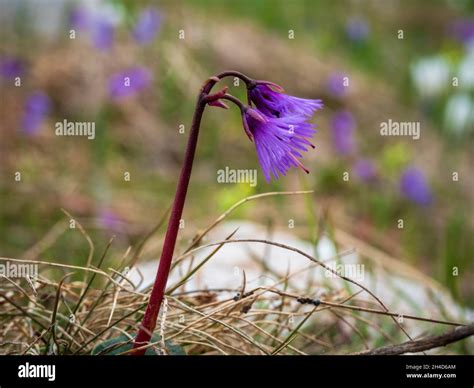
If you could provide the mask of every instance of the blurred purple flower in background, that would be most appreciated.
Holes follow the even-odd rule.
[[[370,31],[367,21],[359,17],[355,17],[348,20],[346,27],[346,34],[349,40],[353,42],[361,42],[366,41],[369,35]]]
[[[83,31],[88,29],[91,23],[91,16],[89,12],[85,9],[81,7],[75,7],[71,12],[69,18],[69,20],[71,27],[79,31]]]
[[[353,170],[356,176],[360,179],[365,182],[368,182],[376,178],[377,174],[377,170],[375,165],[371,160],[367,159],[358,159],[353,165]]]
[[[121,228],[121,221],[117,214],[113,211],[107,208],[101,208],[98,214],[98,220],[99,226],[100,226],[105,229],[113,231],[119,231]]]
[[[462,43],[467,45],[474,44],[474,19],[460,19],[451,23],[448,27],[448,34],[452,36],[455,39]]]
[[[316,111],[323,107],[322,101],[318,99],[305,99],[296,97],[281,93],[282,88],[275,84],[261,81],[249,89],[249,96],[251,100],[259,110],[261,112],[265,115],[272,117],[280,117],[292,115],[301,115],[307,117],[311,116]]]
[[[145,8],[140,14],[137,22],[133,30],[133,36],[136,41],[141,44],[146,44],[151,42],[155,37],[159,29],[161,20],[159,12],[153,8]]]
[[[112,47],[115,34],[115,26],[119,21],[119,16],[115,14],[113,8],[107,7],[77,7],[73,9],[69,17],[69,19],[71,26],[79,31],[87,31],[95,48],[100,51],[107,51]]]
[[[344,155],[350,154],[355,151],[355,145],[354,132],[356,125],[356,123],[352,115],[349,111],[338,111],[333,117],[331,123],[333,145],[337,153]]]
[[[421,170],[415,167],[407,167],[402,173],[400,180],[400,191],[406,198],[420,206],[425,206],[429,205],[432,201],[432,194],[424,174]]]
[[[278,174],[285,175],[288,170],[292,167],[299,167],[308,173],[309,172],[301,163],[298,159],[302,157],[301,151],[306,151],[310,148],[315,147],[310,140],[316,131],[313,124],[306,122],[308,118],[302,115],[286,116],[278,118],[265,116],[263,113],[256,109],[248,108],[243,117],[244,127],[247,133],[255,143],[258,158],[267,182],[271,180],[271,175],[278,180]]]
[[[116,73],[109,77],[108,88],[110,97],[114,100],[119,100],[136,94],[150,85],[152,80],[152,75],[151,71],[144,67],[140,66],[136,66],[124,71]]]
[[[50,105],[51,105],[49,97],[45,93],[41,92],[32,92],[27,98],[25,102],[24,109],[24,113],[22,123],[22,129],[24,133],[31,135],[35,134],[39,129],[45,118],[50,109]]]
[[[346,94],[347,90],[347,86],[344,85],[344,81],[345,75],[341,73],[332,73],[328,78],[326,85],[326,87],[330,95],[337,98],[341,98],[342,97]]]
[[[112,46],[114,41],[115,29],[112,23],[108,20],[104,18],[98,17],[94,21],[92,27],[91,34],[91,38],[95,48],[101,51],[105,51],[109,50]]]
[[[25,72],[25,68],[24,64],[20,59],[12,57],[4,57],[0,59],[0,74],[3,78],[8,79],[13,79],[16,77],[22,76]]]

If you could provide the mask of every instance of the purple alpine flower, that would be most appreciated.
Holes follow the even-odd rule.
[[[5,57],[0,60],[0,74],[3,78],[8,79],[13,79],[16,77],[23,76],[25,69],[24,65],[22,61],[16,58],[12,57]]]
[[[136,94],[150,85],[152,80],[152,73],[146,67],[136,66],[121,72],[113,74],[109,79],[108,85],[110,97],[114,100],[122,99]]]
[[[69,21],[72,27],[80,31],[87,31],[95,48],[100,51],[107,51],[112,47],[115,33],[115,27],[113,19],[111,15],[106,13],[95,10],[91,10],[83,7],[78,7],[73,9],[69,16]]]
[[[372,161],[367,159],[359,159],[353,164],[353,168],[354,172],[358,178],[365,182],[368,182],[374,179],[377,175],[377,171],[376,167]]]
[[[299,115],[309,117],[316,111],[322,108],[323,104],[321,100],[305,99],[283,94],[283,89],[279,86],[273,83],[266,81],[257,81],[255,85],[251,86],[248,93],[250,101],[253,102],[260,112],[267,116],[274,117],[279,117]]]
[[[46,115],[49,111],[50,107],[50,99],[45,93],[41,92],[35,92],[30,94],[26,100],[24,108],[24,113],[22,123],[22,130],[27,134],[32,135],[36,133],[40,127]]]
[[[344,155],[351,154],[355,149],[355,145],[354,132],[356,125],[355,121],[352,115],[349,111],[340,111],[333,116],[331,124],[332,130],[332,137],[333,145],[336,151],[340,154]]]
[[[258,82],[237,71],[227,71],[211,77],[202,85],[196,104],[189,137],[173,203],[159,264],[155,279],[141,325],[135,338],[131,355],[144,355],[149,347],[144,345],[149,344],[155,329],[168,282],[181,219],[191,176],[202,116],[207,105],[215,106],[221,108],[228,108],[220,99],[230,101],[239,107],[242,115],[244,129],[251,140],[255,141],[256,151],[266,179],[270,180],[271,175],[277,179],[280,174],[285,175],[287,170],[291,167],[300,167],[307,171],[298,159],[302,157],[301,152],[313,146],[310,141],[315,131],[313,125],[307,122],[309,116],[308,112],[312,113],[317,108],[308,104],[307,100],[300,100],[290,99],[286,96],[276,96],[261,85],[262,81]],[[246,83],[250,106],[252,100],[251,93],[255,104],[257,108],[246,106],[236,97],[227,93],[228,87],[223,88],[216,92],[211,93],[213,86],[224,78],[229,76],[236,77]],[[199,237],[191,248],[201,243]],[[260,105],[268,114],[258,109]],[[266,101],[261,91],[268,97]],[[321,102],[316,105],[320,108]]]
[[[78,30],[79,31],[83,31],[88,29],[91,23],[91,16],[89,12],[84,8],[80,7],[75,7],[71,12],[69,16],[69,21],[71,25],[73,28]]]
[[[346,34],[349,40],[357,43],[367,40],[369,33],[369,27],[366,21],[361,18],[356,17],[349,20],[346,25]]]
[[[115,33],[115,30],[113,25],[110,21],[105,18],[101,17],[96,17],[94,21],[92,26],[91,37],[95,48],[101,51],[107,51],[112,47]]]
[[[115,231],[119,231],[121,226],[121,221],[119,217],[115,212],[108,208],[101,208],[98,214],[98,221],[100,226],[105,229]]]
[[[425,206],[429,205],[432,201],[432,194],[424,174],[421,170],[415,167],[409,167],[404,170],[400,179],[400,191],[406,198],[420,206]]]
[[[474,43],[474,19],[460,19],[451,23],[448,27],[448,34],[449,34],[458,41],[467,45]]]
[[[250,139],[254,141],[258,158],[267,182],[271,180],[271,175],[278,180],[278,174],[285,175],[288,170],[292,167],[299,167],[309,174],[309,172],[297,158],[302,158],[301,152],[307,151],[309,147],[315,148],[310,140],[316,131],[313,124],[306,122],[307,118],[301,115],[274,117],[265,116],[259,109],[247,108],[243,116],[243,122],[245,130]]]
[[[159,12],[153,8],[145,8],[140,14],[137,22],[134,28],[133,32],[133,36],[136,41],[141,44],[146,44],[151,42],[154,38],[159,29],[161,20]]]
[[[344,83],[344,78],[346,77],[344,74],[340,73],[334,73],[329,76],[327,80],[326,87],[328,91],[332,96],[336,98],[340,98],[344,96],[345,95],[347,91],[347,87]]]

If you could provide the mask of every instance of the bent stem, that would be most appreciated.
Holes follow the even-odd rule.
[[[170,270],[178,232],[179,224],[182,214],[190,178],[197,144],[201,121],[206,105],[211,102],[215,101],[225,95],[226,89],[211,95],[209,94],[213,86],[221,79],[228,76],[240,77],[248,86],[253,81],[239,72],[227,71],[209,79],[204,84],[198,97],[194,114],[183,164],[179,179],[162,251],[157,274],[150,296],[144,317],[134,342],[133,349],[137,349],[130,354],[137,355],[144,355],[146,351],[144,347],[150,340],[155,327],[164,295]]]

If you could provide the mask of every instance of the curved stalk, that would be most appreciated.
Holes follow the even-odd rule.
[[[225,93],[226,89],[211,95],[209,94],[213,86],[221,79],[228,76],[236,76],[243,80],[247,86],[253,82],[250,78],[238,72],[232,71],[227,71],[209,79],[203,86],[198,97],[194,114],[183,164],[179,179],[162,251],[157,274],[150,296],[144,317],[133,345],[134,351],[130,354],[141,355],[145,354],[146,349],[141,348],[149,342],[156,325],[157,319],[163,299],[170,270],[181,218],[190,178],[197,144],[201,121],[206,105],[210,102],[220,98],[224,98],[230,100],[238,105],[242,111],[244,108],[243,104],[236,98]]]

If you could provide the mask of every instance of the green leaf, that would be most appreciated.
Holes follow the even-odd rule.
[[[131,339],[125,335],[120,335],[120,336],[112,338],[102,342],[95,346],[91,353],[93,355],[118,355],[131,349],[133,345],[133,339]],[[166,348],[168,354],[173,355],[184,355],[186,354],[183,348],[179,345],[177,345],[170,341],[165,340],[165,344]],[[153,348],[147,348],[145,355],[159,355],[158,351]],[[160,337],[161,336],[154,334],[151,340],[152,342],[156,342],[160,341]]]

